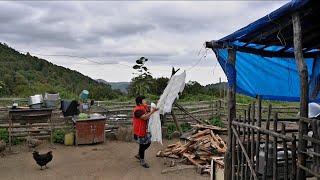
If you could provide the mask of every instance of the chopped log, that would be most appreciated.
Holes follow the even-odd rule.
[[[176,155],[172,154],[171,154],[166,157],[177,159],[181,158],[180,157]]]
[[[156,153],[156,157],[164,157],[164,155],[163,151],[159,151]]]
[[[175,147],[176,146],[176,142],[175,144],[171,144],[166,147],[168,148]]]
[[[222,128],[217,126],[210,125],[196,124],[194,125],[190,125],[193,127],[201,129],[209,129],[214,131],[221,132],[227,131],[227,130],[226,128]]]
[[[183,156],[187,158],[192,164],[196,165],[196,167],[201,167],[201,166],[198,162],[194,160],[190,154],[184,153]]]
[[[197,129],[194,134],[186,138],[188,142],[184,144],[179,141],[177,143],[168,145],[164,150],[157,152],[157,157],[166,157],[170,158],[179,159],[184,158],[183,161],[187,161],[185,163],[193,164],[198,170],[198,172],[203,173],[207,172],[207,169],[210,169],[210,163],[212,158],[216,158],[217,154],[225,153],[227,147],[225,142],[218,135],[214,133],[216,131],[209,129],[202,129],[204,130]],[[178,162],[173,160],[171,161]],[[223,162],[223,157],[222,160]]]

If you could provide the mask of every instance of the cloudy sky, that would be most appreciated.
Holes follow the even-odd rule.
[[[204,41],[220,39],[283,5],[289,1],[250,1],[203,1],[199,2],[191,1],[178,1],[174,2],[164,1],[122,1],[118,2],[106,1],[93,1],[47,2],[43,1],[31,2],[12,2],[0,1],[0,42],[4,42],[21,52],[27,52],[45,59],[55,64],[76,70],[95,79],[102,79],[115,82],[128,81],[133,77],[131,67],[138,58],[142,56],[149,58],[147,65],[155,77],[170,76],[172,66],[187,70],[187,79],[199,81],[202,85],[217,82],[219,78],[226,79],[212,51],[206,51],[203,47]]]

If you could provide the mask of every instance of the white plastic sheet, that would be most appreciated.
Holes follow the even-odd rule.
[[[148,132],[152,133],[151,134],[151,141],[156,142],[160,142],[158,143],[162,144],[162,140],[161,123],[159,111],[156,111],[156,112],[152,114],[149,120],[148,125]],[[151,105],[151,109],[157,108],[156,107],[156,106],[153,102]]]
[[[153,102],[151,105],[151,108],[157,108],[160,110],[151,115],[148,125],[148,130],[151,134],[151,141],[155,141],[161,143],[162,145],[162,136],[161,127],[160,114],[171,112],[173,101],[174,103],[175,99],[179,98],[179,93],[183,91],[185,84],[186,73],[185,71],[179,75],[176,75],[172,76],[167,85],[156,106]]]
[[[182,92],[185,86],[186,71],[185,73],[185,71],[179,75],[176,75],[172,76],[168,83],[168,84],[160,98],[157,104],[157,108],[159,109],[160,114],[168,113],[171,112],[173,101],[174,103],[175,99],[179,98],[179,93]]]

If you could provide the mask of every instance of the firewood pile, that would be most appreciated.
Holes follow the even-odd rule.
[[[187,139],[185,143],[178,141],[177,143],[168,145],[165,149],[158,152],[156,157],[162,157],[178,159],[185,159],[186,164],[191,164],[195,166],[198,170],[198,172],[203,173],[210,173],[210,169],[211,169],[210,165],[213,158],[222,157],[225,152],[226,152],[227,148],[226,143],[222,140],[218,134],[215,134],[218,127],[209,125],[203,126],[199,125],[193,127],[197,128],[195,133],[184,139]],[[201,126],[201,128],[198,127]]]

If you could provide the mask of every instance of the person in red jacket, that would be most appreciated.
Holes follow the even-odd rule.
[[[149,165],[145,162],[144,158],[145,154],[145,150],[150,146],[151,142],[151,134],[147,132],[148,121],[150,117],[157,109],[153,109],[150,113],[147,103],[144,96],[139,96],[135,99],[136,103],[136,107],[133,110],[133,128],[134,138],[137,142],[139,145],[139,151],[137,155],[135,157],[140,160],[140,164],[145,168],[149,168]]]

